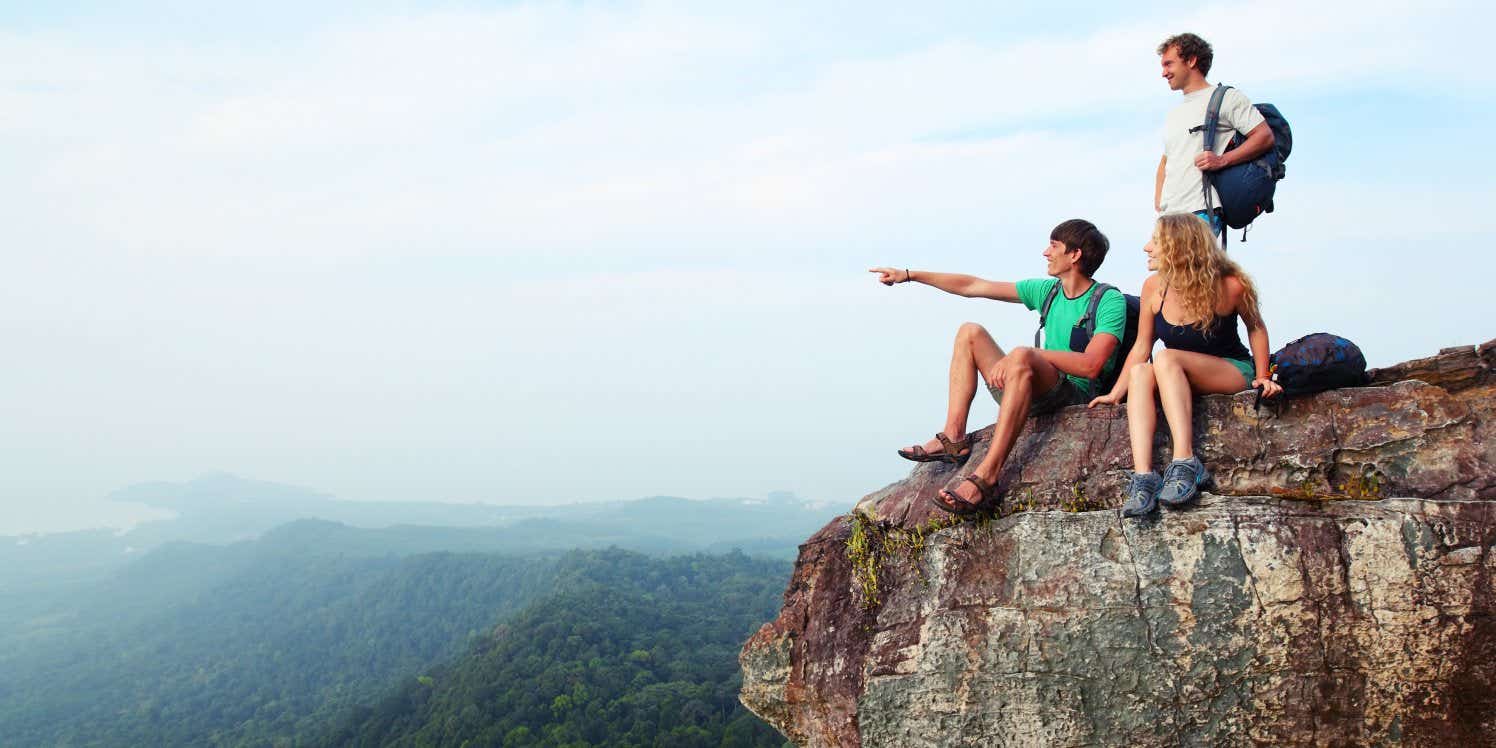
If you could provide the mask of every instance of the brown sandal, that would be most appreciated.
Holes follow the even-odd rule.
[[[989,509],[995,504],[998,497],[994,487],[974,474],[969,473],[961,477],[978,488],[979,495],[977,502],[970,502],[964,499],[948,488],[944,488],[935,496],[930,499],[935,506],[949,513],[963,516],[977,513]]]
[[[959,441],[952,441],[941,431],[934,436],[941,444],[941,450],[932,452],[927,451],[920,445],[898,450],[898,454],[905,459],[917,462],[931,462],[942,461],[958,465],[965,461],[971,454],[971,439],[970,435]]]

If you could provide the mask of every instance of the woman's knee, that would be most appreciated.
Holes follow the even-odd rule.
[[[1179,357],[1176,352],[1164,348],[1153,356],[1153,365],[1159,372],[1174,372],[1182,369],[1182,365]]]
[[[1130,387],[1147,387],[1151,388],[1154,385],[1155,379],[1153,364],[1148,362],[1143,362],[1134,365],[1130,372]]]

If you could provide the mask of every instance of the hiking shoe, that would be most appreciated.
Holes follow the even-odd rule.
[[[1122,517],[1140,517],[1153,512],[1157,507],[1158,496],[1164,481],[1155,471],[1146,473],[1136,473],[1132,475],[1125,493],[1126,499],[1121,509]]]
[[[1157,499],[1167,507],[1174,508],[1181,507],[1194,500],[1197,496],[1199,487],[1210,480],[1209,474],[1197,457],[1193,456],[1187,459],[1172,461],[1165,469],[1163,476],[1163,484]]]

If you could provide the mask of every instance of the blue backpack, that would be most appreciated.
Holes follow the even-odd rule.
[[[1273,147],[1252,161],[1238,164],[1213,172],[1204,172],[1207,211],[1214,209],[1210,188],[1214,186],[1219,197],[1225,226],[1245,230],[1260,214],[1274,212],[1273,199],[1277,182],[1285,177],[1284,163],[1292,150],[1292,134],[1288,122],[1273,104],[1258,104],[1254,107],[1262,114],[1275,139]],[[1203,129],[1205,149],[1213,152],[1221,104],[1229,85],[1217,85],[1208,104]],[[1227,147],[1227,152],[1241,145],[1246,139],[1236,132]]]
[[[1307,335],[1288,343],[1271,355],[1272,377],[1283,389],[1285,395],[1308,394],[1337,388],[1365,385],[1368,381],[1366,362],[1363,354],[1357,345],[1345,338],[1328,333],[1321,332]],[[1260,406],[1260,389],[1256,405]]]
[[[1120,374],[1123,363],[1136,341],[1141,303],[1139,297],[1122,293],[1126,309],[1126,319],[1123,338],[1119,341],[1117,365],[1113,371],[1091,381],[1092,395],[1100,395],[1109,392]],[[1070,337],[1069,349],[1074,352],[1084,352],[1095,332],[1097,312],[1102,296],[1109,290],[1119,290],[1110,284],[1094,281],[1096,290],[1091,294],[1085,313],[1076,323]],[[1041,348],[1041,334],[1050,309],[1061,289],[1061,282],[1055,281],[1040,308],[1040,322],[1034,336],[1034,348]]]

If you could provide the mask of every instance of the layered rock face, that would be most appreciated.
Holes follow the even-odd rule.
[[[1008,495],[1001,517],[957,522],[929,506],[927,498],[959,475],[950,466],[921,465],[906,480],[865,497],[853,514],[830,523],[804,545],[780,615],[749,640],[742,653],[744,703],[799,744],[836,746],[1059,745],[1496,745],[1496,443],[1486,438],[1496,425],[1495,341],[1374,372],[1373,385],[1293,399],[1282,412],[1254,412],[1248,395],[1197,400],[1197,453],[1215,471],[1217,487],[1195,507],[1138,521],[1120,519],[1115,512],[1130,462],[1124,413],[1077,408],[1030,420],[1002,479]],[[1157,454],[1169,455],[1160,432]]]

